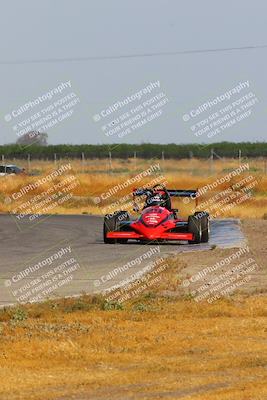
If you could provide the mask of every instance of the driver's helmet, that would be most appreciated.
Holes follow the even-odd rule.
[[[159,193],[157,193],[148,198],[146,202],[147,204],[147,206],[164,206],[165,201],[163,197],[164,196]]]

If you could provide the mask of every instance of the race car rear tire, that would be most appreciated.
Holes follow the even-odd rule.
[[[209,241],[210,225],[209,219],[208,216],[204,216],[201,218],[202,236],[201,242],[206,243]]]
[[[201,220],[194,215],[195,216],[189,216],[188,221],[188,231],[194,235],[194,240],[190,241],[187,242],[190,244],[197,244],[201,243],[202,237],[202,233]]]
[[[201,226],[202,234],[201,241],[202,243],[206,243],[209,241],[210,227],[209,215],[207,212],[201,211],[203,212],[197,212],[193,215],[197,216],[197,218],[199,218],[201,222]]]

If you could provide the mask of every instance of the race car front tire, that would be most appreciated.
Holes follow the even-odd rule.
[[[103,235],[104,243],[111,244],[112,244],[116,243],[116,239],[107,238],[107,233],[111,232],[116,231],[117,222],[116,219],[116,215],[106,215],[104,218],[103,231]]]
[[[124,221],[128,221],[130,220],[130,216],[128,212],[126,211],[120,211],[116,213],[117,219],[117,221],[118,223]],[[128,239],[117,239],[117,243],[124,244],[126,244],[128,241]]]
[[[127,243],[127,239],[113,239],[107,238],[107,233],[111,232],[118,231],[119,222],[124,221],[128,221],[130,218],[128,212],[124,211],[118,211],[112,215],[110,214],[105,215],[104,220],[103,229],[103,233],[104,243],[112,244],[116,243],[120,243],[123,244]]]

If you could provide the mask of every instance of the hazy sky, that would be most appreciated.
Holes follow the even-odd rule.
[[[188,143],[194,142],[260,140],[265,142],[267,121],[267,85],[266,72],[267,48],[168,55],[152,55],[156,53],[168,53],[194,50],[219,49],[267,45],[266,1],[230,0],[177,1],[173,0],[75,0],[23,0],[1,1],[0,42],[1,100],[0,111],[1,144],[13,142],[17,139],[18,124],[30,118],[38,120],[34,115],[42,110],[42,116],[49,116],[48,107],[56,101],[71,93],[76,93],[68,101],[79,98],[79,102],[73,106],[72,114],[48,129],[49,143],[117,143],[121,142]],[[192,127],[203,119],[202,128],[218,118],[211,115],[217,112],[226,120],[217,124],[220,128],[230,120],[225,117],[228,112],[219,111],[246,95],[240,104],[244,106],[243,110],[239,108],[239,120],[221,129],[209,139],[206,132],[199,132],[200,127]],[[70,80],[72,88],[65,88],[60,95],[56,94],[18,116],[19,108]],[[107,116],[107,110],[118,101],[123,101],[152,83],[158,82],[159,86],[151,89],[151,93],[142,93],[142,98],[133,98],[118,110]],[[226,93],[231,93],[230,98],[221,98],[217,104],[196,115],[196,110],[202,105]],[[135,119],[133,129],[130,123],[119,131],[126,131],[123,139],[110,130],[130,118]],[[241,82],[248,82],[248,87],[241,88],[239,94],[230,91]],[[139,127],[135,123],[157,112],[154,117]],[[148,111],[142,102],[150,101],[154,108]],[[147,116],[138,118],[140,104]],[[101,121],[94,121],[94,115],[101,115]],[[183,121],[183,115],[189,115],[190,121]],[[244,117],[240,117],[246,110],[250,110]],[[56,112],[65,114],[66,109]],[[215,130],[209,126],[209,132]],[[127,126],[131,131],[127,133]]]

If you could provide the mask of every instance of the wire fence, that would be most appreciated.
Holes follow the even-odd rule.
[[[158,156],[148,158],[138,157],[138,153],[134,152],[131,157],[126,157],[120,158],[114,157],[110,151],[105,158],[87,158],[85,154],[81,153],[80,157],[75,158],[65,155],[64,157],[55,153],[53,158],[37,158],[33,155],[29,153],[23,157],[9,157],[1,156],[1,165],[16,165],[24,169],[29,173],[41,173],[48,167],[56,167],[66,162],[70,162],[79,173],[92,173],[129,174],[144,170],[144,166],[156,162],[160,163],[160,171],[180,173],[187,173],[191,175],[213,175],[233,169],[244,163],[249,163],[249,171],[267,175],[267,157],[243,157],[240,149],[236,158],[219,156],[212,150],[209,157],[200,159],[195,157],[189,153],[188,158],[180,159],[165,158],[164,150],[159,158]]]

